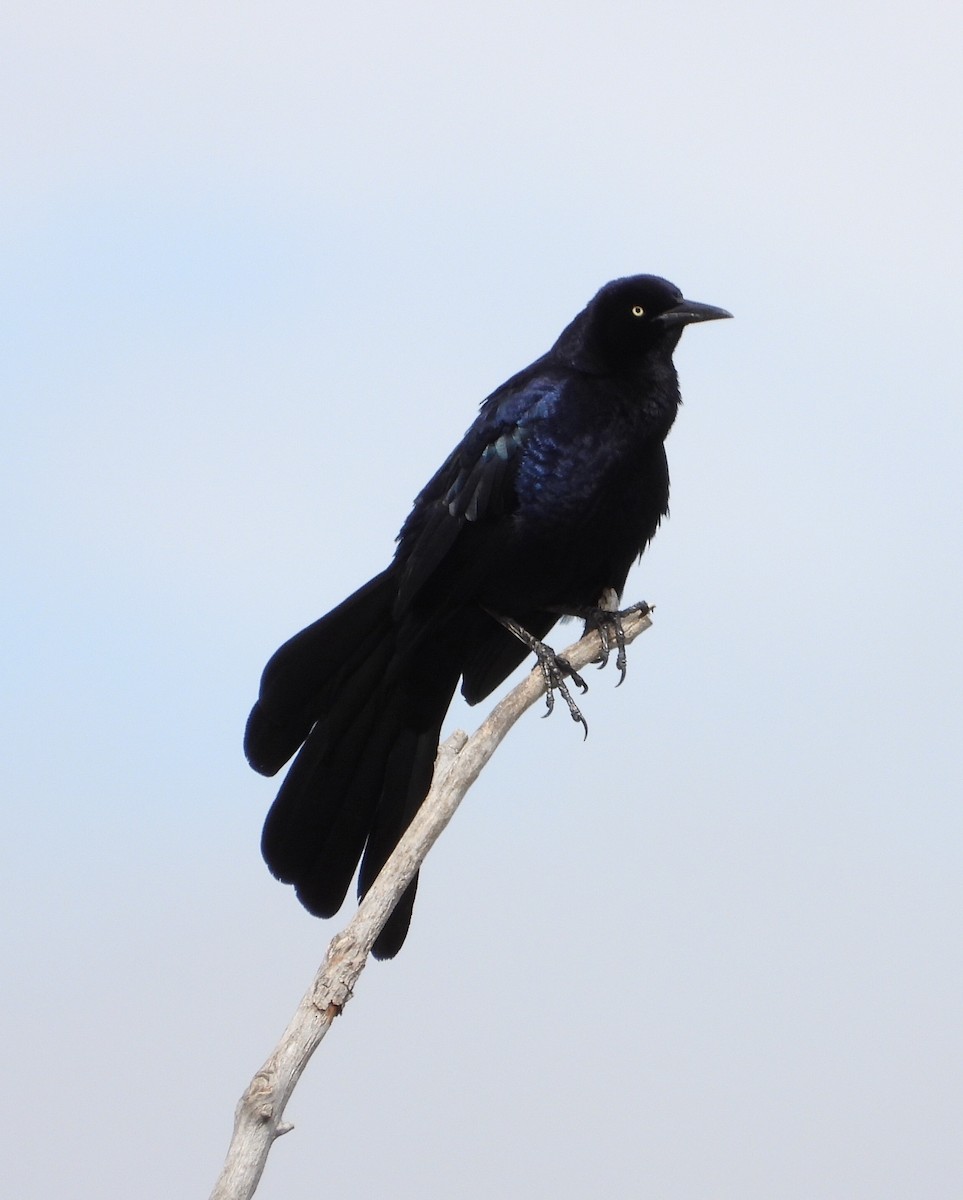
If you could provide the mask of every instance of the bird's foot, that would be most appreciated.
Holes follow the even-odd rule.
[[[547,717],[554,709],[556,690],[561,696],[567,705],[571,718],[582,725],[586,738],[588,733],[588,724],[566,684],[566,676],[584,693],[588,691],[588,686],[579,674],[564,657],[557,655],[551,647],[535,638],[530,648],[536,656],[546,689],[546,711],[542,716]]]
[[[621,610],[617,608],[618,596],[614,589],[605,589],[598,606],[587,607],[570,614],[585,621],[584,632],[598,631],[601,644],[601,652],[596,662],[601,670],[609,661],[613,643],[616,649],[616,666],[619,672],[618,687],[624,681],[627,671],[627,657],[623,621],[630,616],[647,614],[652,610],[646,602],[638,602]]]
[[[554,710],[556,691],[561,695],[573,720],[581,724],[587,738],[588,725],[566,682],[567,677],[584,693],[588,691],[588,686],[580,675],[564,657],[559,655],[548,645],[535,637],[512,619],[492,613],[496,620],[521,641],[534,653],[546,687],[546,712],[542,715],[546,717]]]

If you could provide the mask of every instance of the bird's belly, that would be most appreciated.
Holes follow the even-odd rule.
[[[511,540],[503,540],[497,563],[484,580],[484,603],[495,610],[510,613],[520,602],[535,608],[570,609],[596,605],[606,588],[622,591],[628,571],[653,536],[665,510],[667,496],[657,500],[636,490],[635,494],[601,505],[584,502],[581,509],[574,508],[566,521],[516,520]]]

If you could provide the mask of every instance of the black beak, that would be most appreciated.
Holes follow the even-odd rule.
[[[732,314],[723,308],[684,299],[678,304],[658,316],[655,320],[666,326],[675,327],[694,323],[727,318],[731,318]]]

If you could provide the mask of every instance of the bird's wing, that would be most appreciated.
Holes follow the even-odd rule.
[[[484,402],[477,418],[450,456],[418,496],[411,513],[399,535],[397,560],[402,569],[398,601],[404,608],[441,563],[463,533],[471,527],[509,518],[517,506],[515,483],[530,435],[557,405],[563,384],[562,378],[525,372],[504,384]]]

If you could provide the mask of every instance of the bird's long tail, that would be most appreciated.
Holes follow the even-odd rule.
[[[460,674],[456,649],[442,633],[427,655],[399,654],[399,627],[393,615],[397,587],[394,567],[387,569],[327,615],[287,641],[269,661],[263,673],[259,698],[248,719],[244,751],[254,769],[272,776],[297,752],[266,820],[261,851],[274,876],[295,886],[299,899],[311,913],[328,918],[338,912],[360,859],[359,894],[365,894],[428,792],[442,723]],[[373,947],[376,958],[391,958],[400,948],[406,936],[418,878],[414,878]]]

